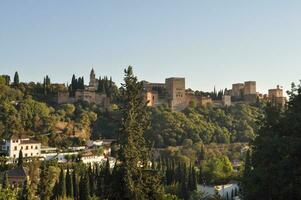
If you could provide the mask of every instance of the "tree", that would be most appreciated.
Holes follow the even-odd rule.
[[[9,182],[7,172],[5,172],[3,176],[2,184],[2,188],[5,189],[7,189],[9,186]]]
[[[301,141],[301,122],[301,85],[298,86],[292,85],[292,89],[289,93],[289,100],[286,111],[271,105],[267,105],[265,118],[263,119],[257,136],[252,145],[251,163],[252,167],[250,174],[244,181],[246,185],[250,186],[247,191],[247,196],[246,194],[246,190],[243,191],[244,199],[249,200],[258,199],[259,196],[262,199],[271,199],[275,200],[286,199],[301,199],[301,192],[299,189],[301,179],[299,175],[301,171],[300,153]]]
[[[120,144],[119,160],[121,161],[120,168],[123,177],[121,190],[125,199],[131,199],[135,200],[146,199],[151,199],[150,195],[156,196],[160,196],[160,187],[154,189],[151,185],[157,185],[158,180],[154,179],[157,175],[150,177],[150,174],[145,171],[150,160],[150,149],[149,145],[143,136],[145,131],[149,128],[149,115],[147,111],[147,106],[143,96],[143,86],[142,82],[138,82],[137,77],[133,75],[133,70],[130,65],[124,72],[125,72],[124,84],[122,84],[122,93],[124,98],[122,105],[122,125],[118,139],[118,143]],[[148,193],[147,188],[153,188],[152,194]]]
[[[19,83],[19,76],[17,70],[14,75],[14,85],[18,85]]]
[[[60,188],[59,187],[59,183],[60,182],[56,181],[52,191],[52,195],[51,199],[53,200],[57,200],[59,198],[59,194]]]
[[[18,162],[17,165],[19,166],[23,166],[23,154],[21,149],[19,152]]]
[[[73,197],[73,191],[72,178],[69,171],[69,168],[67,168],[66,177],[66,193],[67,197]]]
[[[72,174],[72,180],[73,194],[75,200],[79,199],[78,198],[78,186],[77,177],[75,171],[75,169],[73,169]]]
[[[50,181],[48,180],[48,176],[49,174],[48,169],[44,161],[41,165],[40,170],[40,179],[38,187],[38,191],[41,200],[47,200],[49,199],[51,194],[49,188]]]
[[[251,187],[253,187],[248,184],[249,177],[250,179],[251,177],[251,162],[250,151],[249,149],[246,153],[245,164],[243,173],[242,186],[242,190],[244,198],[248,199],[252,198],[248,196],[251,194],[248,192],[248,188]]]
[[[105,196],[109,196],[109,193],[113,191],[110,190],[111,184],[111,172],[109,158],[107,158],[107,159],[104,170],[103,175],[103,185],[104,191],[103,191]]]
[[[89,185],[87,176],[86,174],[82,176],[79,183],[79,200],[85,200],[89,199],[90,195],[88,194],[90,193],[89,189]]]
[[[2,74],[0,77],[0,85],[5,85],[6,83],[6,81],[5,76],[4,78]]]
[[[61,168],[61,171],[59,177],[59,186],[58,195],[61,197],[65,197],[66,195],[66,184],[64,172],[63,168]]]
[[[20,196],[20,200],[32,200],[32,193],[28,183],[28,180],[26,179],[23,184],[23,188]]]

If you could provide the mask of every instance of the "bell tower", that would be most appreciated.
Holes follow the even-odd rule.
[[[96,87],[97,83],[96,82],[98,81],[96,81],[94,69],[92,68],[91,72],[90,73],[90,79],[89,86]]]

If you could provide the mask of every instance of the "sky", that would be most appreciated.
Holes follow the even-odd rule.
[[[84,76],[87,84],[92,66],[98,76],[112,76],[114,81],[118,83],[122,82],[123,74],[123,69],[130,65],[134,67],[134,71],[140,80],[147,80],[151,82],[163,82],[168,77],[186,77],[186,87],[196,90],[211,91],[215,85],[217,89],[231,88],[232,83],[243,82],[249,80],[257,80],[257,91],[266,93],[269,88],[275,88],[278,84],[289,90],[291,82],[298,82],[301,78],[301,1],[283,0],[155,0],[148,1],[144,0],[91,0],[87,1],[77,0],[25,0],[21,1],[13,0],[0,0],[0,74],[7,74],[13,76],[14,72],[18,70],[21,81],[42,81],[45,75],[49,75],[52,82],[70,82],[72,75]]]

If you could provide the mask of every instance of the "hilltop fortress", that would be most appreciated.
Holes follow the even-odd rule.
[[[198,95],[190,89],[186,89],[185,84],[185,78],[175,77],[165,79],[165,83],[150,83],[146,81],[143,82],[145,90],[145,99],[148,103],[148,106],[155,107],[162,105],[165,105],[170,107],[172,111],[180,111],[185,109],[189,104],[193,102],[204,107],[211,106],[217,107],[228,106],[232,104],[241,103],[254,104],[262,100],[271,102],[275,105],[284,106],[286,101],[285,97],[283,95],[283,91],[278,85],[276,89],[270,89],[268,95],[263,95],[256,91],[256,81],[247,81],[243,83],[238,83],[232,84],[232,89],[228,90],[225,90],[223,94],[220,99],[213,99],[207,95]]]
[[[223,97],[221,101],[217,102],[217,101],[214,102],[211,98],[207,96],[203,96],[195,95],[193,91],[186,89],[185,84],[185,78],[177,77],[173,77],[165,79],[165,83],[151,83],[144,81],[145,94],[145,98],[148,103],[148,106],[155,107],[162,105],[165,105],[170,107],[172,111],[180,111],[185,109],[192,101],[205,107],[214,103],[222,105],[231,105],[231,99],[229,102],[229,97]]]
[[[275,105],[285,106],[286,98],[283,95],[283,91],[278,85],[276,89],[271,89],[268,91],[268,95],[263,95],[257,92],[256,87],[256,81],[246,81],[243,83],[238,83],[232,84],[232,89],[223,91],[217,98],[212,98],[212,93],[198,93],[186,88],[185,79],[184,77],[169,77],[171,78],[166,78],[164,83],[151,83],[143,80],[144,92],[144,96],[148,106],[153,107],[157,107],[163,105],[168,106],[173,111],[180,111],[185,109],[192,103],[205,107],[210,106],[218,107],[227,106],[238,103],[243,103],[254,104],[262,100],[271,102]],[[111,103],[111,98],[101,88],[101,78],[97,79],[93,68],[90,75],[89,85],[82,85],[82,87],[78,88],[72,93],[70,91],[64,91],[58,92],[57,101],[58,104],[73,103],[80,101],[85,101],[89,103],[94,103],[105,109],[109,108]]]

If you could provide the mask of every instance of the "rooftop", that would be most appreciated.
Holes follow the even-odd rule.
[[[21,140],[21,144],[40,144],[40,142],[33,140]]]
[[[19,166],[15,168],[7,171],[8,178],[9,177],[24,177],[28,176],[26,174],[26,170],[23,166]]]

